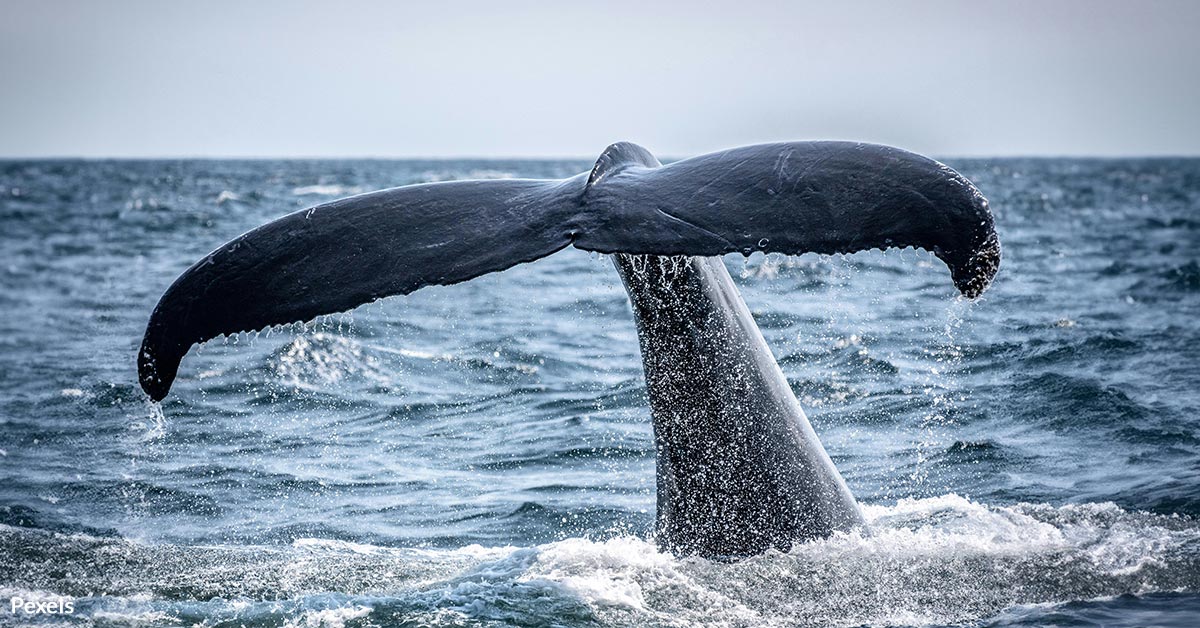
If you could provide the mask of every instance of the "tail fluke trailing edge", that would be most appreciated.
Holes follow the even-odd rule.
[[[139,379],[144,390],[156,401],[165,397],[190,346],[218,336],[311,319],[426,286],[453,284],[544,257],[572,244],[581,249],[609,253],[712,256],[732,252],[829,253],[912,246],[932,251],[948,265],[957,288],[969,297],[979,296],[994,276],[999,262],[999,246],[986,200],[967,179],[937,162],[890,147],[840,142],[795,142],[744,147],[661,165],[647,150],[629,143],[614,144],[601,155],[592,171],[564,180],[489,180],[412,185],[351,197],[291,214],[237,237],[193,265],[168,288],[151,315],[139,354]]]
[[[549,255],[569,245],[570,238],[556,212],[564,197],[555,182],[501,180],[452,182],[402,187],[346,198],[288,215],[251,231],[218,248],[183,273],[162,296],[148,323],[139,356],[139,377],[142,388],[156,401],[166,396],[183,357],[193,344],[222,335],[312,319],[320,315],[341,312],[390,295],[406,294],[424,286],[453,284]]]

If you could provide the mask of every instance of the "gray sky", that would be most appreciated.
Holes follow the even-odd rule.
[[[1200,154],[1200,1],[816,2],[445,2],[221,2],[0,0],[0,156],[593,156],[615,140],[634,140],[663,156],[683,156],[735,145],[786,139],[852,139],[886,143],[933,155]]]

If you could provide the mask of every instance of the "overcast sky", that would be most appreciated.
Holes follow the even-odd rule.
[[[220,2],[0,0],[0,156],[593,156],[614,140],[631,139],[664,156],[685,156],[741,144],[788,139],[853,139],[891,144],[933,155],[1200,154],[1200,1],[816,2],[449,2]]]

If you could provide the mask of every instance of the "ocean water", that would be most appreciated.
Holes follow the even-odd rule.
[[[429,288],[286,330],[214,340],[192,352],[162,407],[150,404],[136,384],[135,353],[150,311],[163,290],[188,265],[228,239],[282,214],[351,193],[423,181],[504,176],[561,177],[589,168],[586,161],[0,161],[0,582],[0,625],[193,626],[1196,626],[1200,617],[1200,160],[951,160],[990,197],[1006,256],[994,286],[977,303],[958,300],[942,262],[912,250],[837,257],[730,256],[725,261],[822,440],[865,509],[873,535],[844,535],[729,564],[660,554],[653,543],[654,451],[633,320],[610,259],[572,250],[457,286]],[[72,614],[24,616],[8,607],[12,598],[72,601]]]

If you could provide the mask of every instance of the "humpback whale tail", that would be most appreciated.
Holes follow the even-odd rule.
[[[742,147],[662,165],[647,150],[631,143],[617,143],[606,149],[590,172],[562,180],[515,180],[463,181],[412,185],[354,196],[296,212],[255,229],[216,249],[184,272],[165,292],[151,315],[138,356],[140,386],[156,401],[165,397],[190,346],[218,336],[311,319],[426,286],[453,284],[544,257],[569,246],[596,252],[657,255],[716,256],[731,252],[846,253],[872,248],[917,247],[931,251],[948,265],[957,289],[972,299],[983,292],[998,268],[999,246],[986,200],[966,178],[933,160],[894,148],[850,142],[791,142]]]
[[[816,436],[718,255],[730,252],[832,253],[911,246],[930,250],[947,264],[956,287],[967,297],[977,297],[993,278],[999,264],[999,246],[986,200],[970,182],[942,164],[895,148],[839,142],[808,142],[745,147],[662,165],[646,150],[628,142],[610,145],[589,172],[564,180],[466,181],[407,186],[343,199],[292,214],[244,234],[193,265],[170,286],[151,315],[138,358],[141,387],[156,401],[166,396],[182,358],[192,345],[220,335],[309,319],[434,284],[453,284],[552,254],[568,246],[612,254],[634,309],[655,432],[658,488],[656,535],[662,549],[711,557],[743,556],[862,526],[863,520],[854,498]],[[640,256],[681,256],[668,264],[636,263]]]

